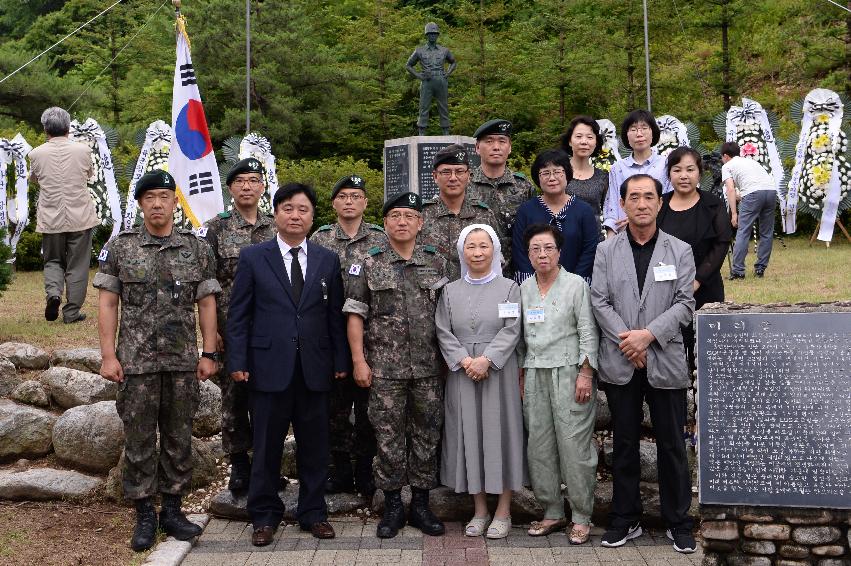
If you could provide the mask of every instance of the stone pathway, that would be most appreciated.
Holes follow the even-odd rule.
[[[243,522],[212,519],[197,543],[181,566],[199,566],[204,565],[227,566],[339,565],[370,566],[377,565],[478,566],[500,564],[515,566],[545,564],[580,564],[584,566],[601,566],[612,563],[622,566],[688,566],[701,564],[703,555],[700,549],[692,555],[676,554],[663,531],[653,530],[617,549],[600,547],[601,528],[593,528],[591,542],[581,546],[571,546],[563,532],[543,538],[526,536],[525,527],[515,526],[508,538],[495,541],[464,536],[462,523],[447,523],[447,534],[441,537],[423,536],[419,530],[407,526],[396,538],[383,540],[375,537],[375,519],[364,522],[353,518],[331,520],[337,535],[335,539],[320,541],[291,524],[277,532],[274,544],[261,548],[252,547],[250,540],[251,527]]]

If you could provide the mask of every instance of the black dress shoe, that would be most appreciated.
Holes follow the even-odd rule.
[[[758,278],[763,278],[765,273],[765,270],[763,269],[758,269],[754,271],[754,275]]]
[[[433,514],[428,505],[429,491],[424,489],[412,488],[412,496],[408,519],[408,524],[419,529],[425,534],[433,536],[438,536],[444,534],[445,530],[444,524]]]
[[[745,279],[745,275],[743,274],[731,273],[728,278],[728,280],[733,281],[731,280]]]
[[[54,321],[58,318],[59,308],[61,301],[60,297],[56,296],[52,296],[47,298],[44,316],[47,321]]]
[[[405,519],[404,508],[401,497],[401,490],[384,490],[385,497],[384,512],[382,519],[377,526],[376,536],[379,538],[392,538],[396,536],[401,528],[405,526]]]
[[[252,545],[260,547],[270,545],[274,540],[274,536],[276,532],[276,528],[271,526],[264,526],[262,527],[255,527],[252,534]]]
[[[79,322],[86,320],[87,316],[85,313],[81,313],[78,317],[70,320],[64,320],[63,322],[66,324],[71,324]]]

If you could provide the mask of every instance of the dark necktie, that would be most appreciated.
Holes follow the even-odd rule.
[[[295,247],[290,250],[292,257],[290,276],[294,299],[296,304],[299,304],[304,285],[304,279],[303,274],[299,260],[298,255],[300,251],[300,247]]]

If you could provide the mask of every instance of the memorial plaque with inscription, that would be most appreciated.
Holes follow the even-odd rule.
[[[698,419],[700,503],[708,504],[735,504],[808,507],[851,508],[851,313],[755,313],[697,314]]]
[[[385,183],[384,200],[401,193],[411,191],[419,194],[424,201],[437,196],[438,190],[432,176],[432,165],[434,156],[441,148],[457,143],[463,144],[467,149],[472,168],[480,164],[479,156],[475,152],[475,138],[464,136],[451,135],[447,136],[417,136],[384,141],[384,179]]]

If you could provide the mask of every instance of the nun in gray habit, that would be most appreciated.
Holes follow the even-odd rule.
[[[486,536],[494,539],[506,537],[511,529],[510,506],[512,491],[520,489],[526,480],[522,403],[520,394],[519,371],[515,350],[520,337],[522,323],[519,286],[512,280],[502,277],[500,242],[492,226],[474,223],[461,232],[457,245],[463,276],[445,287],[436,311],[436,325],[438,342],[449,369],[445,391],[445,426],[442,445],[441,482],[459,493],[470,493],[474,498],[475,514],[464,530],[467,536]],[[492,519],[487,507],[486,494],[499,494],[498,504]]]

